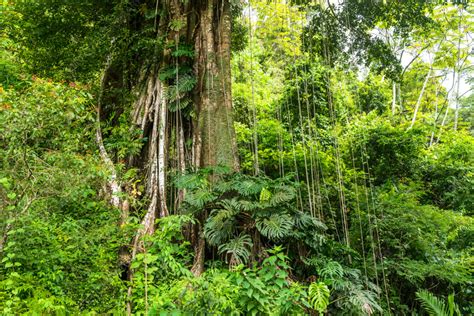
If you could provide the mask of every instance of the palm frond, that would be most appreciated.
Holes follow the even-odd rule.
[[[422,306],[427,313],[431,316],[449,316],[449,310],[445,302],[438,298],[428,291],[424,290],[421,290],[415,293]]]

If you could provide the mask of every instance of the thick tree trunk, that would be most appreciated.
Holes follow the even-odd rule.
[[[153,57],[134,55],[134,61],[120,67],[114,72],[106,70],[107,76],[103,79],[102,92],[107,94],[104,109],[100,114],[103,122],[114,116],[113,124],[118,124],[118,114],[126,113],[125,98],[116,98],[117,92],[113,87],[138,91],[138,98],[131,110],[131,120],[134,126],[142,131],[142,138],[147,140],[140,154],[129,158],[128,166],[140,169],[145,185],[144,197],[148,205],[129,249],[125,250],[127,259],[123,264],[128,270],[127,278],[130,282],[128,293],[127,311],[130,315],[133,310],[131,301],[133,286],[134,272],[130,264],[139,252],[143,251],[143,236],[154,234],[156,219],[168,216],[168,205],[178,205],[184,199],[185,191],[180,191],[175,201],[167,201],[169,190],[167,184],[169,163],[177,160],[177,168],[181,173],[190,167],[197,168],[220,165],[226,166],[235,171],[239,169],[237,150],[232,114],[230,59],[231,17],[229,0],[167,0],[153,2],[137,1],[132,5],[137,14],[131,18],[137,21],[133,25],[133,32],[139,32],[146,28],[154,30],[153,37],[148,37],[151,42],[156,35],[156,45]],[[168,108],[170,104],[168,86],[179,83],[178,76],[182,62],[190,64],[189,56],[173,56],[171,47],[178,47],[183,43],[194,46],[193,70],[197,83],[192,93],[188,93],[194,102],[193,120],[178,111],[171,113]],[[203,224],[207,215],[204,210],[198,217],[199,223],[192,227],[192,242],[195,249],[195,259],[192,270],[197,276],[203,272],[206,245],[203,235]],[[112,173],[109,183],[111,194],[111,204],[121,207],[120,193],[123,189],[116,173]],[[101,155],[105,164],[113,171],[113,152],[109,158],[103,144],[101,130],[98,129],[97,137]],[[161,71],[167,71],[172,67],[176,67],[176,80],[159,78]],[[142,18],[142,11],[155,11],[154,22]],[[192,147],[185,146],[192,139]],[[170,150],[170,146],[175,146],[177,150]],[[171,138],[173,130],[177,135]],[[126,222],[127,218],[122,218],[122,223]]]
[[[183,129],[186,119],[178,112],[175,126],[167,126],[174,123],[167,120],[168,112],[164,83],[157,78],[156,73],[150,73],[147,85],[136,104],[133,116],[136,124],[144,131],[149,139],[145,154],[142,153],[140,166],[144,167],[148,166],[148,179],[147,194],[153,204],[154,189],[156,188],[160,197],[157,201],[162,217],[168,214],[166,207],[166,190],[167,150],[168,131],[172,130],[177,131],[176,141],[178,169],[182,171],[186,168],[186,155],[184,146],[186,135],[192,136],[192,161],[187,162],[196,168],[220,165],[230,167],[233,171],[239,168],[232,112],[230,60],[230,37],[231,27],[230,4],[228,0],[196,0],[185,5],[179,1],[171,1],[164,6],[170,11],[169,21],[159,25],[166,27],[173,21],[185,21],[187,26],[176,30],[162,30],[161,33],[167,32],[168,42],[177,45],[181,41],[193,43],[195,51],[194,72],[197,82],[193,95],[196,116],[190,124],[191,133],[185,133]],[[162,67],[171,66],[169,52],[165,51],[162,58]]]
[[[216,165],[226,166],[237,172],[239,168],[237,157],[237,148],[233,123],[232,110],[230,61],[230,37],[231,27],[230,4],[228,0],[203,0],[198,2],[197,9],[199,17],[199,22],[194,40],[196,56],[194,69],[198,80],[194,97],[197,117],[193,123],[193,163],[195,167],[218,166]],[[205,216],[201,216],[199,226],[195,231],[197,234],[195,244],[195,257],[192,270],[195,275],[199,275],[204,271],[205,242],[202,232],[202,226]]]
[[[237,159],[237,152],[232,114],[230,59],[230,33],[231,27],[230,4],[228,0],[204,0],[198,2],[197,8],[199,16],[199,23],[194,40],[196,56],[195,63],[195,71],[198,81],[194,99],[198,115],[194,123],[194,165],[200,167],[222,165],[237,170],[239,167]]]
[[[177,205],[184,197],[184,191],[179,192],[177,201],[167,201],[167,175],[169,161],[177,161],[178,170],[183,172],[190,167],[197,168],[220,165],[228,167],[233,170],[238,170],[237,149],[232,114],[230,59],[231,17],[229,0],[192,0],[188,2],[170,0],[156,3],[155,13],[164,12],[169,14],[157,14],[154,23],[157,39],[165,39],[163,46],[157,44],[156,56],[151,60],[144,60],[142,71],[136,76],[141,78],[135,82],[135,88],[141,86],[139,97],[132,110],[132,118],[134,125],[143,131],[143,136],[147,141],[140,155],[130,158],[130,165],[141,169],[146,181],[145,197],[149,203],[140,228],[134,238],[130,255],[131,261],[142,248],[142,237],[147,234],[153,234],[155,227],[155,220],[168,215],[168,205]],[[161,70],[176,66],[176,85],[177,83],[180,64],[190,57],[177,57],[172,55],[170,47],[178,47],[181,42],[194,45],[195,54],[193,68],[197,83],[192,94],[194,105],[194,116],[192,121],[179,111],[170,114],[168,107],[167,85],[174,84],[174,78],[161,80],[159,75]],[[202,234],[202,225],[206,218],[203,212],[198,218],[199,222],[193,229],[194,235],[195,260],[192,270],[197,276],[204,270],[205,241]],[[191,149],[184,146],[192,138]],[[133,280],[133,271],[129,270],[129,279]],[[169,146],[175,146],[178,150],[170,150]],[[173,130],[177,135],[171,137]],[[171,153],[176,156],[168,157]]]

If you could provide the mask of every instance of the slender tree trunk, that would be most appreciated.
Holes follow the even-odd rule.
[[[438,101],[439,85],[436,87],[435,98],[435,112],[433,116],[434,120],[433,125],[433,129],[431,134],[429,146],[431,147],[433,145],[435,132],[437,123],[439,108],[438,110],[439,103]]]
[[[437,140],[437,142],[438,142],[441,136],[443,129],[443,128],[446,124],[447,119],[449,111],[449,103],[446,107],[445,113],[444,114],[443,119],[440,126],[441,127],[440,130]]]
[[[419,108],[420,107],[422,98],[432,71],[432,66],[431,64],[428,72],[423,83],[423,85],[418,98],[417,102],[415,106],[413,117],[409,128],[411,129],[414,126]]]
[[[458,127],[459,111],[460,107],[459,96],[460,87],[461,75],[460,71],[458,71],[456,85],[455,104],[454,121],[454,125],[453,129],[456,131]]]
[[[398,97],[399,107],[400,108],[399,111],[401,113],[403,113],[404,108],[403,107],[403,103],[401,89],[401,84],[399,84],[401,83],[397,84]]]
[[[106,91],[107,79],[111,71],[111,65],[112,57],[110,54],[107,58],[106,66],[101,78],[101,87],[97,105],[96,130],[96,142],[99,149],[99,154],[104,165],[109,173],[109,178],[107,182],[107,192],[106,193],[110,195],[110,204],[115,207],[121,210],[121,224],[125,222],[128,215],[128,203],[121,205],[125,202],[121,200],[122,188],[113,162],[108,153],[104,145],[101,124],[102,106],[105,89]]]
[[[394,80],[392,83],[392,101],[391,110],[392,116],[395,115],[396,110],[396,106],[397,88],[396,83]]]
[[[458,38],[457,52],[457,56],[456,65],[458,69],[457,74],[456,90],[455,101],[454,125],[453,129],[456,131],[458,127],[459,109],[460,105],[459,104],[459,97],[460,83],[462,71],[461,56],[461,37]],[[463,14],[463,9],[460,8],[458,12],[459,12],[459,19],[458,30],[459,34],[462,34],[461,27],[461,22]]]

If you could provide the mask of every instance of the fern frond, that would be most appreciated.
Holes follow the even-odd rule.
[[[191,46],[187,45],[180,44],[178,48],[174,50],[171,54],[174,57],[180,57],[184,56],[192,58],[194,57],[194,50]]]

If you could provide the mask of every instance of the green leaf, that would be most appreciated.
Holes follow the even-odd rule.
[[[313,308],[319,312],[320,314],[324,313],[327,308],[329,304],[330,291],[326,284],[322,282],[316,282],[318,283],[313,283],[309,286],[308,293],[309,300]]]
[[[443,300],[435,296],[428,291],[424,290],[419,290],[421,291],[416,292],[417,297],[425,311],[431,316],[450,316],[457,315],[461,315],[459,308],[454,302],[454,295],[450,295],[448,298],[448,304]]]
[[[260,202],[264,202],[270,200],[270,199],[272,195],[272,194],[267,188],[263,188],[260,193]]]
[[[8,178],[3,177],[5,178],[0,178],[0,185],[1,185],[6,189],[8,190],[11,189],[11,184],[8,179]]]
[[[241,264],[245,263],[248,261],[250,254],[250,250],[253,244],[250,236],[245,234],[241,234],[241,235],[218,247],[218,251],[219,249],[219,254],[223,254],[230,255],[230,259],[227,260],[232,267]]]
[[[131,266],[131,269],[136,269],[140,267],[141,263],[139,261],[135,261],[131,264],[130,268]]]
[[[287,214],[282,214],[278,212],[275,212],[269,216],[261,217],[256,218],[256,226],[260,233],[265,236],[271,239],[277,239],[288,236],[291,232],[293,227],[293,221],[291,217]]]

